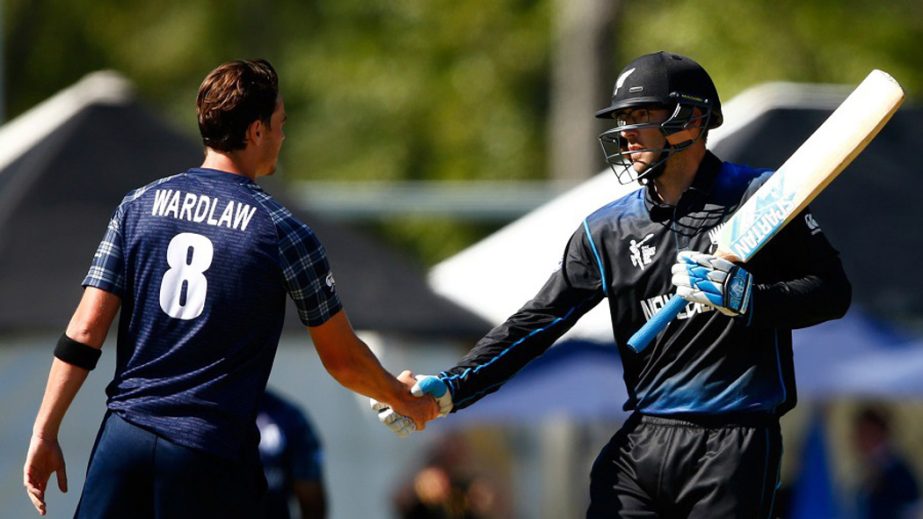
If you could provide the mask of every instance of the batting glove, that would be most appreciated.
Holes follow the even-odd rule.
[[[423,375],[417,375],[415,384],[411,389],[411,393],[415,396],[420,397],[426,394],[430,395],[435,399],[439,409],[439,417],[443,417],[449,414],[453,408],[452,396],[444,382],[439,378],[435,376]]]
[[[412,419],[399,414],[393,410],[390,406],[374,399],[370,399],[370,405],[372,410],[376,412],[380,422],[387,427],[399,437],[403,438],[408,436],[416,430],[415,424]]]
[[[677,263],[672,266],[672,282],[677,288],[677,294],[688,301],[710,305],[727,316],[737,316],[746,313],[750,306],[752,287],[752,276],[747,270],[731,262],[713,255],[692,251],[681,251],[677,257]]]

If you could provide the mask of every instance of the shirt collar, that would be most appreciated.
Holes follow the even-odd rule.
[[[706,154],[700,164],[692,183],[683,194],[675,207],[662,202],[654,191],[653,183],[649,184],[644,191],[645,203],[653,221],[662,221],[671,218],[677,213],[682,214],[691,209],[701,205],[708,197],[712,190],[716,178],[722,167],[722,161],[710,151],[706,150]]]
[[[221,170],[197,167],[186,170],[186,174],[200,176],[224,181],[233,182],[240,184],[255,184],[255,182],[248,177]]]

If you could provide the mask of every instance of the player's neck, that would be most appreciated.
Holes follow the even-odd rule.
[[[206,156],[201,166],[202,168],[213,169],[250,178],[255,181],[256,175],[253,169],[247,166],[247,162],[239,153],[231,152],[222,152],[206,147]]]
[[[670,157],[665,165],[665,171],[653,181],[654,191],[663,203],[673,206],[677,204],[683,194],[692,184],[705,153],[704,146],[695,145]]]

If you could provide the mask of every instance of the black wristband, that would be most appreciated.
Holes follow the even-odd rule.
[[[69,338],[66,334],[62,334],[54,351],[54,356],[62,361],[87,370],[94,370],[101,355],[101,349],[92,347]]]

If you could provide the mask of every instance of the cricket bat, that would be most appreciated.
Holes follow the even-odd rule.
[[[745,263],[809,204],[866,146],[878,133],[902,103],[904,96],[902,88],[888,73],[874,69],[831,115],[794,153],[726,222],[719,233],[717,254],[731,254]],[[675,294],[648,322],[629,339],[628,346],[635,351],[640,353],[678,314],[688,302]]]

